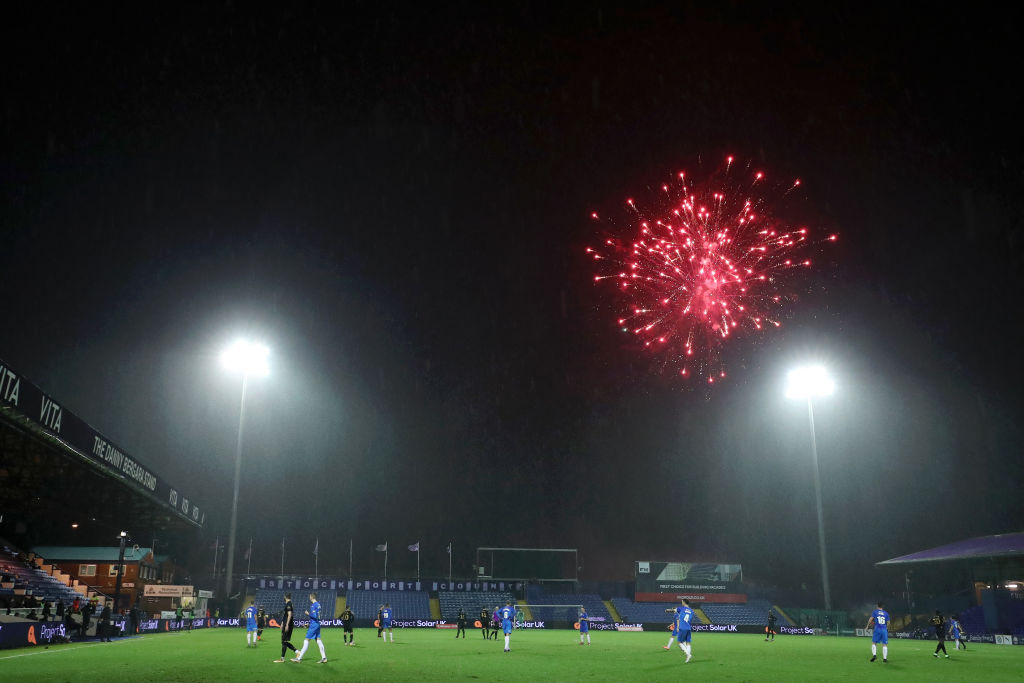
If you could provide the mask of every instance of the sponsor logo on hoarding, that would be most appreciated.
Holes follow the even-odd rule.
[[[56,636],[65,637],[65,624],[58,622],[45,622],[40,625],[39,635],[41,639],[47,642],[51,641]]]
[[[515,625],[517,628],[534,629],[544,629],[546,621],[515,621]]]
[[[153,619],[148,620],[144,620],[139,623],[139,631],[155,631],[159,629],[159,620]]]
[[[603,623],[594,623],[590,625],[591,630],[601,630],[634,631],[643,631],[643,624],[641,623],[632,624],[620,623],[605,622]]]
[[[736,624],[694,624],[690,626],[693,631],[702,632],[739,632]]]
[[[780,626],[779,632],[783,634],[796,635],[814,635],[814,629],[810,627],[798,627]]]

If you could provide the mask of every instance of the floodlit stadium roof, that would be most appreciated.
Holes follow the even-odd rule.
[[[987,558],[1024,556],[1024,532],[993,535],[972,538],[875,563],[879,565],[892,565]]]
[[[7,511],[36,510],[35,518],[40,517],[42,507],[82,512],[81,499],[87,492],[100,497],[111,515],[155,530],[169,526],[199,528],[205,521],[205,509],[112,440],[92,427],[0,359],[0,499]]]

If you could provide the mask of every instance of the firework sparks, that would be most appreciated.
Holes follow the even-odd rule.
[[[794,298],[790,288],[794,271],[812,266],[809,253],[813,244],[808,228],[789,224],[771,211],[776,202],[802,185],[799,178],[780,187],[769,184],[763,172],[752,168],[737,169],[731,156],[720,170],[706,180],[694,184],[683,172],[661,187],[651,209],[641,208],[633,197],[626,200],[629,223],[626,239],[611,233],[600,247],[585,250],[600,266],[594,282],[614,285],[622,308],[616,319],[618,328],[638,340],[642,349],[658,351],[683,377],[700,376],[712,384],[727,376],[719,356],[723,344],[744,333],[757,333],[779,327],[783,307]],[[820,241],[836,241],[836,235],[831,235]]]

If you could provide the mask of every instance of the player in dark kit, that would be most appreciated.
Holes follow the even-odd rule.
[[[354,645],[354,636],[353,629],[354,615],[350,608],[347,607],[340,615],[342,621],[343,631],[343,637],[345,641],[345,644],[349,646]]]
[[[456,640],[459,636],[461,632],[463,640],[465,637],[466,616],[463,609],[460,609],[457,618],[457,627]]]
[[[281,654],[281,658],[273,661],[277,663],[283,663],[288,649],[290,649],[295,653],[296,649],[290,642],[294,624],[293,617],[293,609],[290,593],[285,593],[285,603],[282,615],[281,628],[281,637],[282,643]]]
[[[489,638],[489,626],[491,617],[486,607],[482,607],[479,616],[479,621],[482,634],[485,640]]]
[[[377,622],[378,626],[378,630],[377,637],[381,639],[384,628],[383,625],[383,605],[380,605],[378,611]]]
[[[264,606],[260,606],[258,610],[257,617],[257,640],[262,641],[262,633],[267,623],[267,616],[263,607]]]
[[[945,621],[940,611],[936,609],[935,616],[931,618],[930,622],[934,629],[938,640],[938,644],[933,656],[938,658],[938,652],[941,650],[946,658],[950,658],[945,647],[945,639],[947,628]]]
[[[776,626],[777,618],[772,610],[770,608],[767,616],[766,637],[765,641],[772,640],[773,642],[776,632]]]

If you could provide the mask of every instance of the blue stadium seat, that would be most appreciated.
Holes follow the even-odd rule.
[[[429,593],[422,591],[370,591],[357,590],[349,592],[347,605],[358,620],[376,620],[379,606],[388,602],[393,611],[393,618],[401,621],[412,620],[431,620]]]
[[[470,623],[478,618],[481,607],[486,607],[490,613],[496,606],[503,606],[507,602],[515,603],[515,597],[509,592],[478,592],[456,591],[444,591],[438,593],[442,618],[451,621],[455,620],[460,609],[463,609]]]

